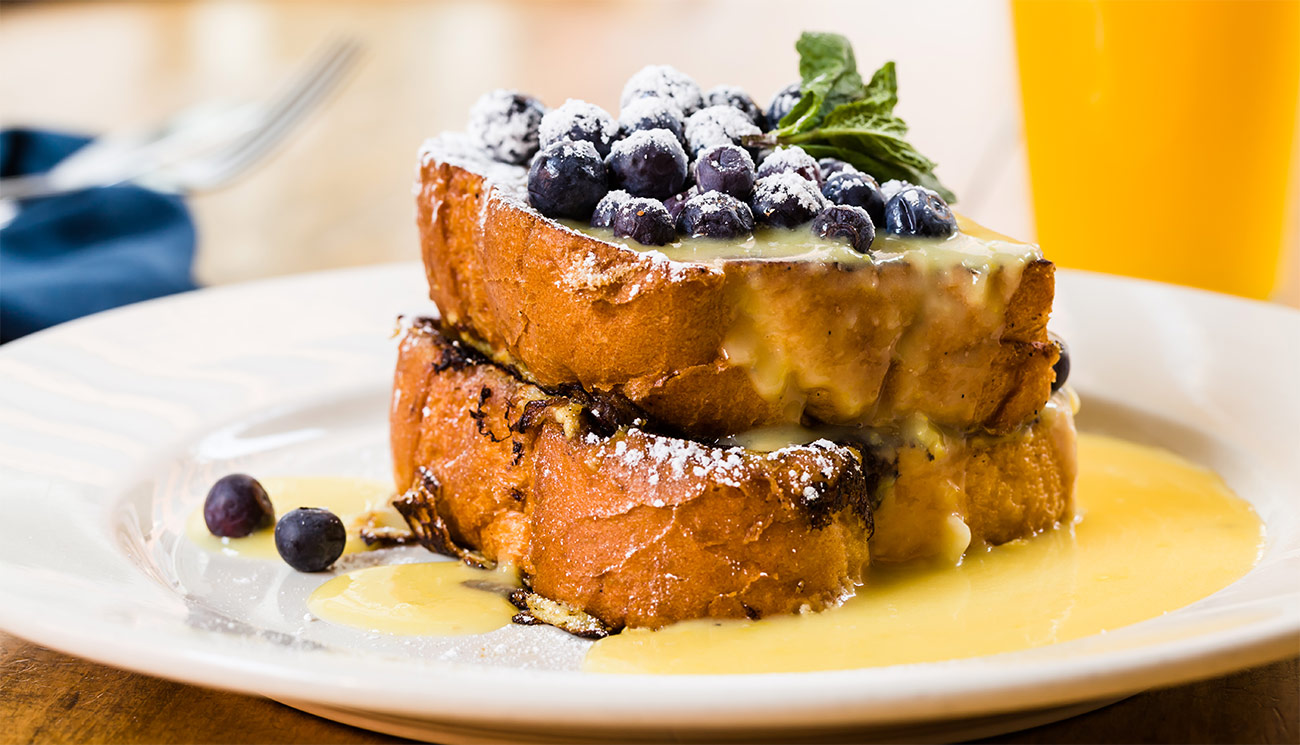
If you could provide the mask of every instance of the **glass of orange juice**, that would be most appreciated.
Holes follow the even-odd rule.
[[[1061,266],[1144,277],[1258,298],[1267,298],[1275,288],[1287,223],[1288,187],[1296,129],[1297,94],[1300,89],[1300,0],[1011,0],[1038,240]]]

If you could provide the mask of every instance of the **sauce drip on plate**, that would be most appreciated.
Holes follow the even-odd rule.
[[[308,610],[321,619],[372,631],[395,634],[450,636],[485,633],[507,625],[517,610],[505,597],[515,586],[513,575],[471,568],[457,562],[439,561],[426,563],[380,566],[358,570],[333,578],[314,591],[308,601]]]

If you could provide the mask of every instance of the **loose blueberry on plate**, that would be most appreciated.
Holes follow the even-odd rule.
[[[615,190],[607,193],[597,204],[593,212],[590,223],[592,227],[607,228],[612,227],[614,215],[617,208],[632,196],[624,190]]]
[[[743,112],[757,126],[761,129],[764,125],[764,119],[763,114],[750,96],[742,89],[736,86],[724,85],[718,85],[708,91],[705,97],[706,106],[730,106]]]
[[[659,129],[669,130],[681,143],[685,143],[684,126],[684,117],[678,108],[667,99],[648,97],[633,100],[621,110],[619,120],[622,135],[627,136],[636,131]]]
[[[719,191],[746,201],[751,197],[756,177],[753,159],[744,148],[734,145],[717,145],[705,149],[700,152],[694,164],[695,179],[700,191]]]
[[[932,191],[916,186],[909,186],[898,191],[885,205],[885,232],[901,235],[934,238],[941,238],[949,236],[956,232],[958,228],[955,217],[944,200]]]
[[[1049,337],[1057,346],[1059,350],[1059,357],[1057,362],[1053,366],[1055,378],[1051,386],[1051,392],[1054,393],[1060,390],[1068,379],[1070,371],[1070,356],[1068,347],[1063,339],[1054,333],[1049,333]]]
[[[471,109],[468,130],[470,136],[479,146],[496,160],[517,165],[525,164],[539,149],[539,127],[547,108],[539,101],[518,91],[498,89],[481,96]]]
[[[544,147],[533,160],[528,174],[528,192],[532,205],[545,216],[588,219],[594,208],[607,192],[606,172],[603,160],[591,142],[562,140]]]
[[[757,174],[759,179],[781,172],[793,172],[815,184],[820,188],[821,184],[821,171],[817,162],[801,148],[797,146],[790,146],[777,149],[761,161],[758,167]]]
[[[857,169],[847,162],[834,158],[828,157],[818,159],[818,164],[822,177],[823,183],[833,174],[845,171],[856,171]]]
[[[836,204],[826,208],[812,222],[811,229],[815,235],[825,238],[841,238],[846,240],[851,248],[862,254],[869,254],[875,235],[875,229],[871,218],[865,209],[858,206]]]
[[[814,183],[793,172],[786,171],[758,179],[753,198],[753,210],[757,220],[778,227],[793,228],[812,220],[825,207],[825,200]]]
[[[539,146],[544,149],[554,143],[566,140],[591,142],[601,157],[607,155],[613,142],[618,134],[619,126],[607,111],[597,106],[577,99],[569,99],[563,105],[546,113],[539,124]]]
[[[697,83],[687,75],[668,65],[650,65],[642,69],[629,78],[622,92],[619,105],[624,108],[633,100],[646,97],[667,99],[687,116],[704,107],[701,91]]]
[[[686,201],[695,196],[701,193],[698,186],[694,185],[682,192],[664,200],[663,204],[675,221],[677,219],[681,210]]]
[[[672,242],[676,237],[676,230],[673,219],[661,202],[655,199],[639,197],[631,197],[620,204],[615,210],[612,225],[615,237],[629,237],[644,245],[660,246]]]
[[[615,143],[605,161],[612,186],[623,189],[635,196],[652,197],[659,199],[671,196],[683,187],[687,173],[687,157],[678,140],[669,130],[655,129],[634,132],[625,139]]]
[[[800,82],[795,82],[778,91],[770,101],[766,114],[767,129],[778,129],[780,120],[793,109],[794,105],[799,101],[802,96]]]
[[[711,106],[695,112],[686,120],[685,131],[689,153],[693,157],[706,148],[719,145],[740,145],[743,136],[761,134],[759,128],[741,111],[730,106]]]
[[[885,201],[878,184],[871,176],[854,170],[832,173],[822,188],[822,193],[831,203],[856,206],[865,209],[877,226],[883,226]]]
[[[314,572],[326,570],[342,555],[346,542],[346,531],[340,519],[329,510],[318,508],[298,508],[284,515],[276,524],[274,538],[277,551],[285,562],[300,572]]]
[[[749,205],[731,195],[716,191],[708,191],[694,196],[684,202],[677,218],[677,229],[690,237],[723,239],[743,236],[753,231],[755,218]]]
[[[215,482],[205,498],[203,513],[207,528],[214,536],[238,538],[247,536],[259,529],[270,527],[274,522],[274,509],[267,493],[260,483],[250,476],[236,473],[228,475]]]

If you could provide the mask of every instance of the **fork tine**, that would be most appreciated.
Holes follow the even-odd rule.
[[[192,188],[213,188],[237,176],[273,148],[312,110],[331,93],[361,55],[361,45],[353,39],[342,39],[331,43],[310,67],[300,75],[268,109],[263,124],[203,161],[207,168],[200,168]]]

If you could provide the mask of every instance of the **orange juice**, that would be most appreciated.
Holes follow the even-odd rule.
[[[1038,240],[1059,265],[1149,278],[1260,298],[1268,297],[1277,282],[1286,221],[1287,192],[1300,83],[1300,2],[1291,0],[1012,0]]]

